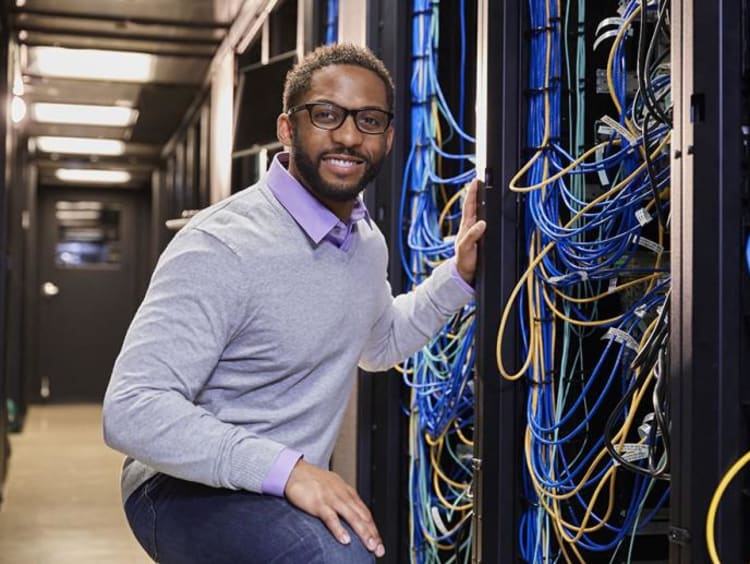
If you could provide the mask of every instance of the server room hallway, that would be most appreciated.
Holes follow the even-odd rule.
[[[23,433],[11,435],[10,469],[4,493],[5,499],[0,509],[0,564],[30,563],[37,564],[137,564],[150,562],[129,531],[120,503],[119,476],[122,456],[104,446],[101,430],[101,407],[94,404],[81,405],[37,405],[30,408]]]

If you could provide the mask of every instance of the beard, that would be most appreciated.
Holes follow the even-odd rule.
[[[314,159],[303,148],[298,131],[294,131],[292,142],[292,153],[295,164],[307,187],[320,198],[338,202],[347,202],[355,199],[378,174],[383,162],[385,154],[377,160],[373,162],[360,153],[348,148],[332,148],[324,151]],[[322,160],[329,154],[338,154],[351,156],[363,161],[366,169],[357,183],[336,183],[328,182],[322,178],[319,172]]]

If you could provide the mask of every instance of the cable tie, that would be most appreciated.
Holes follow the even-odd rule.
[[[560,87],[558,86],[551,86],[549,87],[544,86],[540,87],[537,87],[525,89],[524,92],[525,95],[530,96],[536,94],[543,94],[547,92],[552,92]],[[558,79],[558,85],[559,83],[559,77]]]
[[[428,7],[430,8],[424,8],[420,10],[416,10],[412,12],[413,17],[419,16],[427,14],[433,15],[434,13],[434,8],[432,7]],[[433,4],[433,6],[434,6],[438,4]]]
[[[553,32],[557,31],[557,26],[553,25],[548,25],[546,26],[537,26],[533,27],[528,30],[530,34],[539,34],[549,32]]]
[[[554,380],[545,380],[547,379],[539,380],[535,380],[533,379],[529,381],[529,382],[531,386],[536,387],[545,386],[549,386],[554,384]]]

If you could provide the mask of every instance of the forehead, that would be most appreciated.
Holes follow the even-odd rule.
[[[315,99],[324,99],[345,106],[354,108],[359,107],[373,106],[387,108],[387,102],[386,87],[379,75],[368,69],[353,65],[330,65],[315,71],[312,76],[310,88],[305,97],[308,101]]]

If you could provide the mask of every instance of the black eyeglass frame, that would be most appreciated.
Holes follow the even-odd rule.
[[[319,129],[327,131],[333,131],[340,128],[345,122],[350,114],[353,118],[354,124],[358,131],[365,134],[372,135],[382,135],[387,131],[391,124],[394,117],[393,113],[384,109],[375,107],[370,107],[355,109],[349,109],[330,102],[311,102],[290,107],[286,112],[287,117],[302,110],[307,110],[310,121],[313,126]],[[337,126],[329,128],[321,126],[314,121],[312,115],[312,108],[316,106],[327,106],[339,109],[344,112],[343,118]],[[378,111],[383,113],[388,117],[387,122],[382,131],[373,132],[362,130],[357,120],[357,114],[364,111]]]

